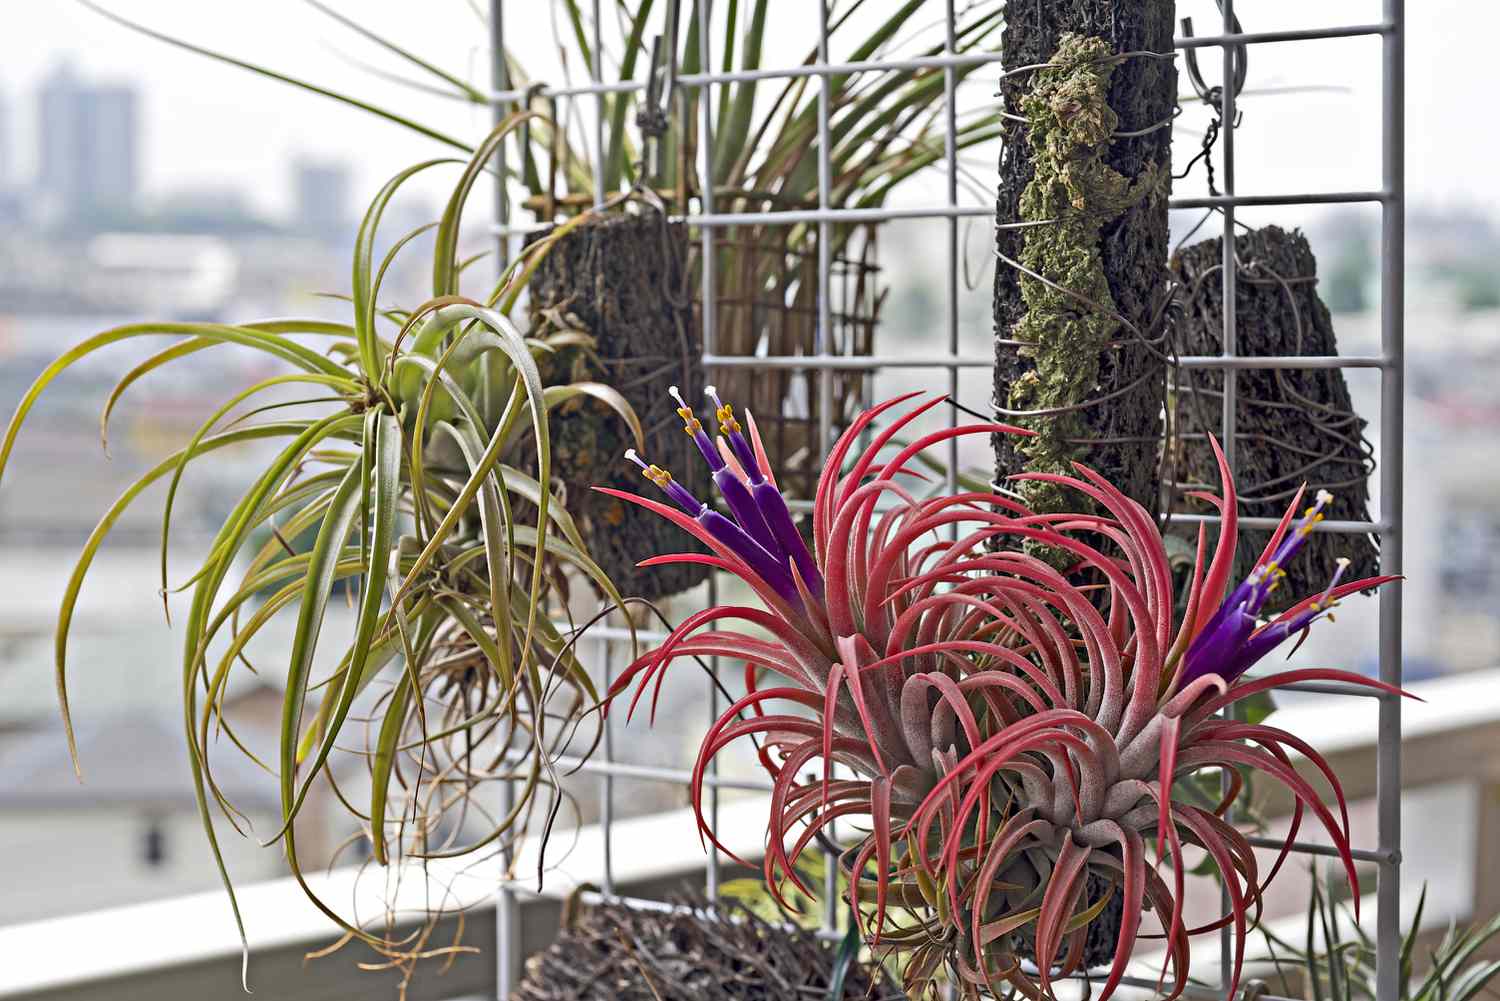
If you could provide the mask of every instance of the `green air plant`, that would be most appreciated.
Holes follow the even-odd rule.
[[[1493,958],[1493,943],[1500,938],[1500,914],[1462,928],[1451,925],[1436,945],[1423,951],[1419,946],[1427,889],[1423,887],[1413,919],[1393,956],[1380,957],[1376,944],[1344,904],[1335,899],[1333,882],[1320,880],[1314,870],[1304,938],[1294,943],[1262,927],[1268,958],[1255,961],[1255,974],[1268,978],[1281,995],[1310,997],[1315,1001],[1373,1001],[1376,997],[1376,972],[1379,962],[1398,962],[1399,1001],[1471,1001],[1478,996],[1495,994],[1489,985],[1500,975],[1500,959]]]
[[[316,905],[345,931],[397,964],[414,959],[426,936],[392,939],[340,915],[309,888],[298,859],[296,820],[316,779],[334,780],[333,760],[363,744],[372,782],[368,803],[345,806],[362,821],[376,863],[455,856],[501,846],[520,835],[548,789],[555,810],[558,792],[551,762],[599,698],[566,637],[548,618],[561,607],[554,587],[566,575],[584,577],[616,603],[621,595],[585,552],[569,514],[550,492],[549,410],[582,395],[602,400],[641,438],[636,416],[613,389],[593,383],[543,385],[536,359],[578,339],[574,332],[525,337],[508,317],[548,242],[536,244],[477,299],[460,293],[459,226],[465,203],[498,145],[522,124],[518,114],[495,129],[467,160],[431,160],[402,170],[381,189],[359,227],[353,260],[349,321],[283,320],[243,323],[140,323],[101,332],[62,355],[41,374],[23,398],[0,445],[0,475],[37,397],[69,366],[112,344],[140,337],[171,337],[172,343],[123,375],[103,406],[101,434],[120,395],[148,374],[188,355],[228,343],[250,348],[285,364],[287,371],[230,394],[185,445],[128,487],[91,533],[63,596],[56,633],[56,678],[64,725],[79,775],[66,687],[68,640],[80,589],[99,548],[122,513],[150,484],[167,481],[161,537],[162,594],[188,592],[181,671],[184,729],[201,819],[235,913],[240,916],[218,843],[218,817],[243,834],[246,820],[215,784],[212,751],[220,731],[244,751],[223,706],[251,639],[281,610],[296,614],[294,640],[285,654],[285,694],[276,759],[263,765],[280,787],[281,817],[267,844],[279,842],[291,871]],[[178,484],[186,470],[220,462],[225,451],[249,442],[275,443],[242,496],[224,518],[198,570],[185,581],[167,581],[167,553]],[[412,176],[445,166],[463,168],[440,220],[396,239],[382,258],[375,255],[377,228],[389,202]],[[381,280],[415,235],[435,231],[431,300],[408,312],[381,305]],[[333,589],[355,594],[356,630],[330,674],[314,677],[314,658]],[[515,806],[472,842],[456,843],[473,793],[501,779],[514,780]],[[368,714],[371,740],[356,740],[350,723]],[[310,538],[311,546],[300,552],[287,541]]]
[[[831,196],[834,205],[865,208],[881,206],[895,187],[944,158],[944,72],[940,66],[897,72],[879,67],[829,76]],[[751,79],[720,86],[715,111],[713,182],[717,194],[795,208],[817,203],[819,78],[802,75],[775,81]],[[605,96],[603,176],[597,185],[593,164],[569,134],[578,130],[543,119],[514,134],[518,178],[538,205],[552,194],[558,207],[592,204],[596,187],[613,194],[649,180],[640,176],[642,92],[625,90]],[[878,62],[891,58],[935,57],[945,53],[944,42],[920,40],[928,27],[923,0],[905,0],[882,17],[868,0],[834,3],[829,20],[830,41],[837,45],[849,39],[848,62]],[[344,104],[468,153],[470,146],[409,116],[272,68],[208,49],[129,20],[87,0],[85,5],[122,26],[155,39]],[[648,72],[650,35],[663,30],[669,4],[660,0],[617,1],[603,28],[603,64],[618,69],[618,78],[604,83],[641,84]],[[489,93],[317,0],[306,1],[356,36],[377,45],[420,81],[377,70],[420,93],[488,105]],[[709,47],[721,60],[715,71],[753,73],[763,69],[763,43],[771,12],[771,0],[726,4],[721,31]],[[697,181],[694,157],[686,155],[698,141],[700,87],[679,87],[683,105],[664,137],[660,175],[650,180],[669,194],[681,185],[690,195]],[[992,46],[1003,19],[1000,0],[977,0],[957,12],[954,54],[974,53]],[[554,0],[567,23],[557,42],[564,67],[595,65],[594,30],[580,0]],[[703,73],[699,2],[683,5],[677,66],[681,75]],[[999,136],[999,124],[987,109],[961,119],[954,137],[959,150]],[[513,88],[537,85],[513,50],[506,53],[506,68]],[[530,110],[546,111],[548,99],[539,93],[529,98]],[[953,71],[960,82],[980,67],[960,64]],[[554,158],[560,193],[543,159]],[[817,61],[811,51],[801,65]]]

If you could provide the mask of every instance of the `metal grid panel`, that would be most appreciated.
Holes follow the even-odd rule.
[[[677,75],[678,85],[699,90],[701,197],[698,209],[672,219],[698,228],[705,260],[711,260],[714,231],[728,225],[817,223],[819,230],[819,342],[814,356],[755,358],[717,356],[714,309],[702,311],[704,367],[758,366],[817,371],[822,399],[820,437],[825,451],[833,441],[831,397],[834,371],[841,369],[935,368],[945,370],[950,393],[956,396],[960,370],[991,366],[992,358],[959,354],[959,225],[962,218],[992,216],[992,208],[959,205],[956,139],[956,69],[1001,61],[998,52],[955,54],[955,0],[945,0],[946,53],[913,59],[833,63],[828,50],[830,0],[820,0],[817,60],[810,64],[765,70]],[[1373,522],[1323,522],[1318,531],[1378,534],[1382,574],[1402,573],[1404,309],[1404,0],[1384,0],[1380,23],[1280,31],[1237,31],[1233,0],[1221,0],[1221,34],[1175,39],[1175,49],[1221,48],[1223,80],[1233,79],[1236,48],[1252,45],[1372,36],[1382,39],[1382,186],[1381,190],[1239,194],[1235,187],[1235,95],[1231,86],[1221,92],[1223,194],[1172,198],[1169,208],[1216,208],[1224,220],[1222,355],[1180,357],[1182,367],[1218,369],[1225,373],[1221,437],[1232,470],[1235,463],[1235,372],[1263,368],[1373,368],[1381,371],[1380,519]],[[1380,205],[1380,354],[1375,356],[1253,357],[1236,353],[1234,227],[1237,208],[1361,203]],[[833,357],[822,340],[830,326],[831,226],[837,222],[881,222],[902,219],[946,219],[946,355],[911,357]],[[846,209],[830,205],[831,172],[829,143],[831,76],[844,73],[906,71],[940,67],[944,73],[946,199],[943,204],[917,208]],[[779,212],[715,212],[712,183],[714,89],[733,82],[818,76],[819,198],[817,209]],[[1401,704],[1398,697],[1340,684],[1302,683],[1296,690],[1380,699],[1377,771],[1377,847],[1352,851],[1353,858],[1378,864],[1377,1001],[1397,1001],[1400,885]],[[607,721],[600,759],[560,762],[599,777],[605,897],[648,907],[659,903],[614,895],[611,828],[616,777],[687,785],[688,771],[616,762],[611,724]],[[547,98],[596,98],[593,162],[603,160],[605,95],[643,90],[644,83],[605,83],[602,78],[601,1],[592,0],[594,60],[587,85],[534,90]],[[513,888],[501,886],[497,903],[497,993],[506,999],[520,977],[519,913]],[[1401,685],[1401,586],[1399,580],[1379,592],[1379,677],[1392,686]],[[496,123],[526,92],[511,88],[504,61],[505,1],[491,0],[492,104]],[[494,230],[503,267],[516,237],[542,227],[512,225],[508,200],[502,190],[496,198]],[[721,778],[713,763],[707,776],[710,823],[717,823],[720,788],[768,791],[769,782]],[[613,677],[613,644],[630,638],[624,629],[605,627],[592,633],[605,642],[601,668],[607,681]],[[710,68],[712,0],[700,0],[700,64]],[[717,896],[720,877],[718,854],[711,852],[705,865],[706,891]],[[828,892],[822,920],[825,934],[835,933],[839,903]],[[1229,928],[1221,932],[1221,973],[1226,979],[1232,953]],[[705,266],[702,276],[702,302],[714,303],[715,274]],[[948,487],[953,490],[958,467],[957,442],[948,442]],[[1316,857],[1336,854],[1326,846],[1298,841],[1293,850]],[[707,687],[710,722],[719,712],[719,692],[710,677]],[[1274,528],[1275,519],[1241,518],[1242,528]],[[604,203],[603,171],[595,169],[595,204]],[[1176,520],[1217,523],[1218,516],[1175,515]],[[1280,841],[1252,836],[1255,847],[1280,848]],[[1124,984],[1154,989],[1154,981],[1125,977]],[[1215,990],[1193,987],[1188,996],[1219,997]],[[666,634],[637,631],[644,642],[660,641]],[[504,146],[496,156],[504,177]],[[827,891],[837,876],[829,864]],[[710,579],[710,600],[716,600],[717,585]]]

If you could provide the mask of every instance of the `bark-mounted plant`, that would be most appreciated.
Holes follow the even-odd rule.
[[[1235,373],[1237,461],[1243,515],[1273,518],[1301,484],[1336,494],[1327,512],[1331,520],[1369,521],[1369,478],[1375,464],[1373,447],[1365,435],[1366,420],[1355,410],[1343,370],[1252,369]],[[1235,305],[1236,353],[1261,356],[1338,355],[1331,314],[1318,295],[1316,261],[1305,235],[1268,225],[1236,236],[1234,250],[1237,265]],[[1175,473],[1173,486],[1188,490],[1211,479],[1214,461],[1205,436],[1222,421],[1224,376],[1220,371],[1179,369],[1172,372],[1172,435],[1164,465]],[[1171,262],[1183,313],[1174,335],[1176,352],[1187,355],[1219,355],[1223,349],[1223,243],[1216,237],[1180,250]],[[1351,574],[1376,573],[1380,559],[1373,536],[1328,532],[1312,539],[1297,566],[1287,568],[1291,586],[1271,598],[1270,607],[1276,610],[1334,570],[1341,558],[1352,561]],[[1204,514],[1202,503],[1185,500],[1173,509]],[[1246,540],[1263,544],[1265,532],[1248,532]],[[1242,570],[1248,571],[1247,555],[1241,555]]]
[[[831,247],[820,249],[818,224],[749,224],[718,229],[713,253],[718,280],[712,309],[717,324],[716,355],[863,355],[871,352],[881,298],[873,233],[863,224],[835,223],[828,228]],[[887,60],[942,56],[948,40],[935,34],[930,3],[906,0],[879,11],[867,0],[838,0],[829,13],[829,41],[840,60],[875,63],[877,67],[828,76],[830,207],[873,210],[945,158],[945,70],[939,66],[896,71],[879,64]],[[679,84],[671,106],[647,104],[652,91],[624,89],[595,100],[555,101],[538,91],[512,105],[560,120],[556,128],[544,118],[507,141],[512,180],[527,196],[523,203],[540,225],[552,225],[594,205],[598,191],[611,203],[642,187],[676,213],[705,198],[699,165],[704,87]],[[605,84],[646,84],[653,36],[663,35],[664,56],[681,75],[715,72],[752,74],[765,69],[764,40],[776,26],[773,0],[715,5],[709,65],[702,63],[700,0],[681,3],[676,31],[665,23],[676,5],[659,0],[619,3],[596,32],[587,4],[572,0],[533,3],[556,16],[555,47],[564,78],[547,80],[534,55],[513,39],[505,57],[506,85],[526,92],[548,83],[574,87],[595,63],[605,68]],[[765,212],[817,209],[819,201],[821,78],[804,74],[790,79],[747,79],[715,86],[710,184],[715,212]],[[727,367],[707,377],[762,415],[766,445],[790,489],[804,497],[816,481],[822,399],[815,374]],[[423,99],[454,99],[489,107],[491,83],[475,84],[325,3],[307,0],[356,39],[379,47],[393,68],[376,67],[379,76],[409,85]],[[207,49],[101,10],[112,21],[153,38],[348,106],[467,153],[469,145],[411,115],[264,65]],[[1003,20],[1002,0],[959,4],[952,51],[960,56],[992,49]],[[861,406],[865,376],[859,370],[834,370],[830,423],[845,427]],[[1002,125],[985,107],[959,116],[953,142],[959,152],[998,137]],[[834,266],[833,330],[820,330],[815,264],[825,251]],[[603,164],[595,165],[586,117],[598,106],[603,116]],[[962,64],[951,69],[959,85],[981,68]],[[696,240],[689,248],[689,274],[702,274]],[[646,157],[648,134],[659,134],[659,156]],[[615,236],[578,233],[577,240],[594,244]],[[680,385],[702,385],[700,377],[672,379]],[[990,197],[964,173],[959,182]],[[689,296],[699,295],[700,282],[688,281]],[[817,61],[811,45],[801,65]],[[590,328],[602,343],[610,334]]]
[[[382,915],[356,921],[319,898],[302,876],[296,823],[315,781],[337,782],[334,762],[353,754],[369,768],[369,799],[356,805],[340,794],[379,865],[497,850],[556,802],[552,760],[599,698],[567,637],[553,627],[556,582],[563,573],[585,577],[619,602],[618,590],[585,553],[573,520],[548,488],[553,468],[549,411],[583,395],[603,400],[639,441],[637,419],[615,390],[592,383],[543,382],[537,360],[580,339],[576,333],[529,338],[508,318],[547,244],[513,263],[496,285],[464,294],[458,232],[466,202],[498,145],[523,119],[515,115],[489,135],[469,160],[431,160],[403,170],[384,185],[363,219],[354,249],[348,321],[287,320],[241,323],[140,323],[104,331],[68,351],[47,368],[25,394],[0,445],[0,473],[37,397],[68,367],[113,344],[138,338],[170,337],[170,344],[123,374],[103,407],[101,435],[119,398],[144,377],[186,356],[229,343],[252,349],[285,366],[286,372],[231,392],[188,441],[125,490],[89,537],[63,597],[56,632],[56,677],[63,720],[77,768],[67,692],[68,643],[78,595],[97,552],[122,512],[151,484],[167,482],[161,541],[162,598],[186,592],[188,607],[175,624],[182,634],[181,691],[185,741],[204,829],[238,922],[238,904],[218,846],[221,824],[247,835],[246,819],[216,785],[216,754],[245,751],[224,708],[226,691],[251,667],[246,646],[282,611],[295,616],[295,636],[281,663],[260,663],[260,677],[285,684],[276,756],[264,765],[281,793],[279,827],[255,835],[281,847],[291,871],[312,900],[348,938],[364,942],[394,965],[437,951],[424,933],[386,932]],[[167,580],[168,548],[178,484],[187,470],[216,465],[251,441],[272,444],[188,580]],[[440,220],[391,241],[383,257],[376,254],[378,225],[389,202],[413,176],[448,165],[463,168]],[[432,299],[409,311],[382,304],[381,281],[413,236],[435,229]],[[330,672],[313,669],[324,617],[335,587],[352,592],[357,609],[355,631]],[[513,781],[516,803],[507,815],[488,818],[472,795],[500,780]],[[487,818],[485,834],[460,843],[461,816]],[[304,552],[288,543],[310,533],[316,541]]]
[[[575,145],[560,148],[539,136],[524,169],[534,192],[529,204],[543,217],[592,203],[596,184],[608,192],[647,185],[679,213],[711,194],[714,212],[774,213],[818,208],[820,147],[818,78],[801,76],[783,80],[748,79],[720,86],[713,115],[710,180],[705,182],[696,160],[704,142],[701,104],[707,89],[678,85],[676,106],[667,108],[660,156],[642,163],[648,142],[641,126],[653,116],[640,94],[624,92],[607,97],[606,155],[601,178]],[[795,224],[753,223],[716,228],[713,248],[714,303],[696,303],[700,316],[711,309],[715,325],[713,354],[730,357],[869,354],[882,300],[873,230],[861,224],[833,223],[825,231],[831,247],[818,247],[824,233],[815,222]],[[944,160],[944,70],[932,67],[907,71],[854,71],[828,77],[829,207],[880,209],[895,190]],[[863,405],[865,375],[857,370],[835,370],[826,402],[816,372],[726,366],[706,372],[706,379],[762,416],[763,441],[790,495],[807,496],[816,482],[823,406],[833,427],[846,427]],[[946,40],[931,38],[922,0],[905,0],[886,13],[861,0],[834,3],[829,14],[829,45],[850,63],[942,55]],[[772,0],[723,6],[708,49],[718,65],[704,65],[699,33],[702,3],[683,3],[674,61],[681,75],[761,71],[766,31],[776,29]],[[606,42],[606,63],[618,63],[621,83],[641,78],[650,34],[664,19],[665,3],[641,0]],[[1002,23],[1002,3],[983,0],[959,9],[953,51],[971,54],[992,45]],[[582,65],[593,65],[592,27],[579,0],[561,0],[571,31],[566,44]],[[1001,127],[991,115],[961,116],[953,138],[958,151],[995,138]],[[822,253],[833,263],[829,288],[832,329],[821,329],[817,267]],[[512,77],[521,85],[531,80],[520,60],[511,60]],[[693,275],[701,275],[703,249],[696,241],[691,249]],[[960,84],[979,68],[959,65],[952,71]],[[549,173],[543,163],[560,158],[564,166]],[[816,48],[810,47],[801,65],[817,62]],[[563,184],[561,193],[550,189],[553,176]]]
[[[669,223],[661,212],[649,208],[638,213],[608,212],[572,229],[555,242],[529,281],[529,309],[534,329],[574,329],[588,333],[588,343],[562,349],[540,360],[544,377],[593,380],[616,388],[640,417],[646,449],[684,469],[691,445],[680,432],[671,401],[660,389],[673,383],[695,397],[703,386],[701,347],[694,331],[685,227]],[[707,578],[707,569],[685,565],[661,572],[640,569],[636,563],[665,545],[676,530],[646,512],[589,490],[598,482],[626,486],[628,473],[620,468],[619,455],[632,444],[631,430],[613,417],[607,403],[583,396],[560,409],[552,441],[557,481],[595,559],[623,592],[649,600],[684,591]],[[690,477],[689,486],[706,487],[706,474]],[[534,236],[535,241],[551,238],[547,232]]]
[[[692,775],[697,804],[708,762],[733,743],[752,739],[773,781],[763,876],[778,895],[784,880],[813,895],[797,874],[796,859],[837,820],[870,832],[841,850],[850,896],[871,947],[904,951],[906,987],[919,990],[946,964],[972,995],[1009,986],[1032,997],[1081,966],[1091,924],[1115,896],[1124,902],[1102,998],[1120,984],[1149,904],[1167,942],[1174,998],[1188,985],[1188,936],[1229,925],[1235,930],[1237,971],[1248,929],[1307,812],[1318,818],[1358,892],[1339,781],[1313,746],[1274,725],[1234,721],[1219,713],[1254,695],[1300,680],[1337,680],[1391,693],[1391,687],[1347,672],[1309,668],[1252,679],[1246,670],[1350,593],[1391,579],[1339,580],[1266,623],[1259,618],[1265,602],[1323,514],[1325,495],[1296,519],[1293,505],[1248,577],[1227,593],[1237,540],[1236,497],[1221,461],[1223,527],[1209,560],[1205,528],[1199,535],[1190,598],[1179,620],[1164,543],[1150,515],[1101,476],[1080,465],[1069,475],[1030,472],[1017,478],[1077,494],[1102,513],[1036,512],[990,491],[926,496],[912,463],[923,449],[956,436],[1026,433],[994,422],[941,430],[896,448],[894,437],[942,399],[898,409],[909,396],[878,405],[851,425],[828,456],[815,498],[812,550],[793,532],[752,422],[747,436],[727,405],[716,410],[723,437],[712,442],[686,406],[682,410],[731,514],[703,505],[655,465],[644,470],[680,509],[616,491],[679,525],[713,551],[711,556],[662,555],[655,564],[697,559],[742,578],[764,607],[716,606],[699,609],[617,679],[613,697],[636,685],[631,710],[680,658],[718,656],[744,662],[746,690],[705,734]],[[1225,818],[1232,801],[1197,803],[1198,778],[1221,771],[1240,783],[1242,770],[1286,787],[1296,802],[1285,845],[1271,868],[1262,869],[1247,839]],[[1204,850],[1231,903],[1226,914],[1202,927],[1188,927],[1182,909],[1188,845]],[[1332,810],[1290,763],[1295,752],[1320,769],[1338,803]],[[1016,545],[1034,541],[1073,560],[1060,570]],[[1076,585],[1083,571],[1098,575],[1103,587]],[[725,851],[700,811],[702,834]]]
[[[695,895],[673,900],[671,907],[658,910],[613,903],[578,908],[566,907],[557,940],[546,950],[528,959],[526,975],[509,1001],[780,1001],[799,997],[827,1001],[895,1001],[897,990],[878,965],[860,963],[853,954],[822,941],[814,931],[767,919],[745,905],[730,901],[710,902]]]

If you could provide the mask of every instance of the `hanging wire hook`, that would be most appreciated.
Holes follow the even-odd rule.
[[[1184,53],[1189,80],[1197,96],[1206,104],[1222,109],[1223,103],[1223,85],[1208,86],[1202,74],[1197,58],[1197,48],[1187,48]],[[1231,84],[1233,95],[1238,98],[1246,82],[1248,69],[1248,47],[1242,43],[1230,45],[1234,69]],[[1193,38],[1192,17],[1183,17],[1180,22],[1183,37]],[[1236,13],[1229,18],[1233,34],[1243,34],[1243,29]],[[1223,8],[1222,0],[1215,0],[1221,12]],[[1238,114],[1235,127],[1239,125]]]
[[[1189,80],[1197,97],[1213,109],[1213,117],[1204,134],[1199,151],[1174,178],[1179,179],[1185,178],[1199,161],[1204,162],[1209,193],[1217,196],[1211,152],[1218,138],[1222,123],[1224,100],[1223,85],[1209,86],[1204,79],[1197,58],[1197,49],[1190,47],[1184,53]],[[1240,96],[1247,78],[1248,66],[1248,48],[1242,43],[1230,45],[1233,71],[1229,84],[1235,97]],[[1193,26],[1191,17],[1183,17],[1180,23],[1183,37],[1193,38]],[[1230,20],[1233,34],[1242,34],[1243,30],[1237,15],[1232,15]],[[1239,127],[1244,113],[1238,109],[1232,127]],[[1223,0],[1215,0],[1222,12]],[[1213,213],[1212,209],[1204,215],[1205,220]],[[1198,229],[1196,225],[1188,235]]]
[[[637,178],[638,187],[661,176],[663,166],[661,159],[661,139],[669,127],[671,103],[675,93],[677,76],[677,39],[679,0],[671,0],[667,15],[667,37],[660,34],[653,37],[646,91],[642,105],[636,116],[636,124],[641,129],[643,140],[641,163]]]

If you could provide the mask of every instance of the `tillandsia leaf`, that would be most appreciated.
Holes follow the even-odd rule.
[[[185,629],[182,686],[184,729],[189,748],[189,759],[200,818],[223,884],[230,899],[243,948],[242,976],[248,976],[248,941],[209,807],[204,750],[196,740],[197,703],[196,682],[201,670],[206,673],[205,648],[202,633],[219,586],[229,570],[228,559],[222,559],[195,587]],[[333,417],[304,428],[240,503],[239,510],[253,509],[284,478],[289,467],[317,443],[347,425],[349,419]],[[216,543],[236,536],[243,537],[244,518],[232,516],[219,531]]]
[[[612,192],[619,189],[631,168],[627,160],[626,116],[631,103],[631,95],[622,93],[614,96],[611,103],[608,130],[608,152],[605,162],[604,190]],[[629,28],[624,44],[620,68],[621,83],[633,81],[639,55],[645,48],[645,32],[655,0],[640,0],[636,10],[629,20]]]
[[[462,79],[421,58],[377,32],[371,30],[317,0],[303,0],[309,5],[360,36],[397,55],[405,61],[447,84],[457,93],[477,103],[486,101],[487,95]]]
[[[371,799],[370,808],[373,856],[382,866],[390,861],[385,832],[388,792],[398,744],[406,719],[407,703],[411,699],[414,685],[410,668],[401,673],[389,698],[389,703],[385,708],[379,733],[376,742],[371,779]]]
[[[343,93],[243,60],[189,42],[125,18],[90,0],[79,0],[84,6],[105,18],[129,30],[177,48],[203,56],[347,105],[404,127],[419,134],[465,152],[471,151],[471,147],[459,140],[409,118]]]
[[[245,326],[239,327],[217,324],[195,323],[145,323],[116,327],[88,338],[49,364],[33,382],[17,406],[0,445],[0,475],[2,475],[21,427],[41,393],[65,370],[81,359],[106,346],[137,337],[159,335],[180,335],[205,339],[217,343],[237,343],[269,353],[307,372],[320,373],[336,379],[348,379],[348,373],[335,363],[291,340]]]
[[[104,451],[108,456],[108,423],[113,410],[127,389],[137,381],[163,365],[226,341],[210,337],[193,337],[166,348],[140,363],[125,374],[111,391],[101,411],[100,433]],[[353,337],[353,328],[346,325],[320,320],[276,320],[242,324],[244,328],[270,334],[300,334],[332,336],[338,338]],[[337,380],[329,375],[330,384],[339,383],[340,388],[352,393],[357,390],[357,383],[352,378]]]
[[[904,429],[942,401],[908,395],[874,407],[853,421],[830,452],[813,501],[811,550],[771,532],[763,501],[781,498],[752,421],[747,435],[728,406],[714,398],[721,437],[712,441],[684,400],[678,408],[722,495],[728,515],[715,512],[634,453],[629,457],[679,509],[617,491],[605,491],[665,516],[707,545],[714,556],[665,555],[646,564],[694,560],[737,575],[766,607],[712,606],[689,615],[659,647],[637,658],[610,689],[611,699],[635,687],[631,708],[683,656],[728,656],[746,663],[748,690],[708,728],[694,767],[691,786],[699,831],[717,851],[724,847],[700,810],[707,764],[730,744],[751,737],[773,781],[763,875],[773,898],[782,900],[782,881],[798,885],[798,857],[835,819],[854,818],[861,834],[844,851],[850,898],[868,942],[909,950],[908,983],[928,977],[938,942],[971,988],[995,990],[998,981],[1035,998],[1084,962],[1084,932],[1103,910],[1103,899],[1083,899],[1090,876],[1126,898],[1105,997],[1121,983],[1147,903],[1162,917],[1176,998],[1188,984],[1188,937],[1226,926],[1234,929],[1236,982],[1246,934],[1307,810],[1324,826],[1358,899],[1344,800],[1336,775],[1310,743],[1266,723],[1219,719],[1214,713],[1295,681],[1336,679],[1390,693],[1398,690],[1355,674],[1317,669],[1252,679],[1244,670],[1345,595],[1389,582],[1384,578],[1334,584],[1267,625],[1256,620],[1261,597],[1318,522],[1318,508],[1284,524],[1248,581],[1222,598],[1234,559],[1236,500],[1225,468],[1221,536],[1208,565],[1201,538],[1185,621],[1177,621],[1171,561],[1153,518],[1101,476],[1080,466],[1074,476],[1035,476],[1095,502],[1103,515],[1038,514],[988,490],[940,497],[909,491],[922,450],[961,435],[1019,433],[1005,425],[975,424],[901,440]],[[1262,872],[1248,839],[1222,817],[1252,776],[1284,785],[1295,805],[1287,843],[1269,871]],[[1228,912],[1198,929],[1184,923],[1185,845],[1199,847],[1229,894]],[[1232,774],[1232,794],[1197,805],[1185,795],[1204,775]],[[1339,804],[1336,814],[1291,764],[1295,753],[1321,772]],[[1024,550],[1029,541],[1069,554],[1076,564],[1063,573]],[[721,628],[724,619],[743,619],[764,632],[756,637]],[[787,684],[761,689],[759,671],[777,672]],[[1028,935],[1034,974],[1018,962]],[[772,702],[797,706],[801,715],[767,711]],[[1156,871],[1171,866],[1170,886]]]
[[[486,172],[489,161],[508,135],[529,120],[539,117],[530,112],[518,112],[510,115],[492,130],[474,151],[450,197],[437,227],[433,260],[433,296],[455,295],[458,291],[458,268],[457,245],[463,208],[478,178]]]
[[[511,570],[515,547],[514,520],[511,515],[502,465],[496,464],[497,478],[486,477],[482,484],[480,498],[480,520],[488,569],[489,603],[502,635],[509,636],[510,624],[508,615],[511,604],[509,592],[514,576]],[[450,433],[461,451],[471,476],[478,470],[484,445],[471,423],[461,431],[452,425],[439,422],[437,427]],[[511,660],[509,641],[494,650],[496,669],[502,674],[507,691],[514,687],[515,667]]]
[[[549,411],[569,401],[583,397],[591,398],[602,402],[618,416],[630,432],[638,448],[645,449],[645,433],[636,414],[622,393],[613,387],[606,384],[595,382],[575,382],[567,385],[547,386],[544,390],[544,399],[546,407]]]
[[[736,156],[744,149],[752,124],[757,83],[754,78],[740,82],[733,87],[733,98],[719,116],[719,134],[715,136],[715,161],[713,165],[713,175],[718,183],[727,183]],[[768,0],[754,0],[741,48],[740,71],[754,72],[761,68],[762,47],[768,12]],[[733,68],[728,63],[733,46],[725,45],[726,73]],[[731,88],[721,87],[721,97],[727,99]],[[727,34],[733,34],[732,22]]]
[[[450,158],[429,160],[403,169],[386,183],[369,206],[357,232],[353,259],[352,298],[355,313],[354,325],[364,377],[371,382],[379,380],[382,370],[381,360],[376,344],[374,321],[377,311],[378,284],[372,279],[374,243],[381,217],[393,196],[406,181],[425,170],[438,165],[463,162]],[[380,270],[382,274],[390,262],[388,257]]]
[[[394,544],[400,485],[400,425],[393,416],[372,411],[365,425],[374,456],[374,510],[362,596],[349,663],[328,723],[323,728],[325,738],[310,766],[308,777],[288,809],[284,806],[286,825],[293,821],[316,775],[327,759],[347,717],[364,676],[386,591],[385,583]],[[294,776],[299,756],[294,745],[290,760],[283,754],[282,767]],[[310,566],[307,579],[312,580],[314,569]],[[299,701],[297,730],[301,730]],[[337,492],[330,505],[338,505]],[[298,652],[294,641],[293,656]]]
[[[67,643],[79,594],[88,571],[99,548],[115,524],[129,506],[144,490],[176,467],[183,454],[179,452],[165,459],[127,487],[116,501],[106,511],[88,537],[68,581],[59,609],[54,646],[55,678],[60,710],[71,760],[80,780],[82,775],[67,692]],[[286,423],[244,428],[209,437],[200,443],[200,452],[210,452],[224,447],[263,439],[292,436],[302,430],[301,425]]]
[[[266,390],[285,385],[307,383],[328,385],[332,388],[340,388],[345,384],[326,376],[311,374],[293,374],[263,380],[233,395],[202,424],[180,453],[167,488],[163,504],[160,541],[160,585],[164,606],[169,592],[168,569],[170,530],[176,497],[183,475],[198,454],[201,442],[216,429],[225,416],[246,400]],[[221,550],[215,549],[203,565],[208,566],[227,555]],[[205,572],[201,570],[181,586],[190,586]],[[308,427],[310,422],[302,422],[302,427]]]

